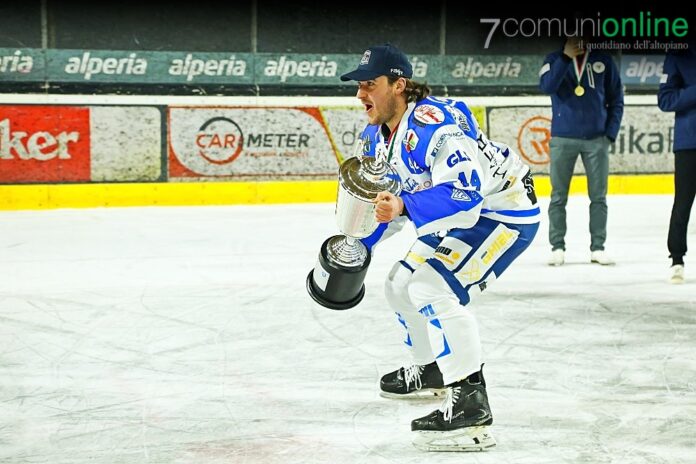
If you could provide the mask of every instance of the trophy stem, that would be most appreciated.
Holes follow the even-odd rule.
[[[356,267],[360,267],[366,260],[368,253],[367,249],[360,241],[353,237],[345,235],[337,236],[330,239],[327,244],[327,258],[332,262],[340,266],[349,268]]]

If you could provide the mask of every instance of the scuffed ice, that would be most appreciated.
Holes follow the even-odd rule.
[[[458,463],[462,462],[531,464],[592,463],[692,463],[696,452],[696,260],[687,256],[687,284],[669,286],[666,242],[671,196],[615,196],[610,198],[607,251],[619,264],[609,267],[590,265],[586,198],[570,197],[567,265],[555,269],[544,265],[548,255],[546,216],[534,245],[506,273],[468,308],[476,313],[482,334],[497,448],[481,455],[425,454],[410,445],[410,420],[439,407],[439,402],[386,400],[377,396],[378,377],[403,362],[402,334],[381,293],[384,276],[414,238],[411,230],[395,237],[378,250],[367,276],[367,297],[357,308],[336,312],[317,306],[307,295],[303,284],[324,239],[336,233],[332,204],[313,205],[59,210],[0,213],[0,462],[53,464],[180,463]],[[693,223],[689,239],[696,245]]]

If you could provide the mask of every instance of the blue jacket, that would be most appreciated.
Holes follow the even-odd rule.
[[[673,151],[696,149],[696,52],[690,47],[687,51],[677,52],[671,52],[666,55],[663,67],[663,74],[658,93],[658,105],[661,110],[667,112],[675,112],[674,140]]]
[[[551,95],[553,114],[551,132],[552,136],[589,139],[604,135],[614,142],[619,131],[624,107],[623,89],[618,68],[609,54],[591,50],[580,82],[585,91],[583,96],[578,96],[573,92],[578,85],[578,81],[575,70],[576,63],[560,50],[548,55],[540,71],[540,89],[545,93]],[[581,62],[581,56],[576,61]]]

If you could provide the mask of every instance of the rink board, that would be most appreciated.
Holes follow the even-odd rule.
[[[362,111],[353,98],[269,98],[213,97],[199,98],[98,96],[4,95],[0,100],[0,206],[1,210],[99,207],[104,206],[203,205],[335,202],[337,188],[335,177],[339,164],[351,154],[362,127]],[[612,160],[609,194],[668,194],[673,192],[672,156],[669,149],[672,135],[671,114],[658,113],[653,96],[628,96],[625,118]],[[548,97],[466,97],[482,129],[516,149],[532,167],[539,196],[549,196],[548,163]],[[570,193],[585,194],[586,180],[579,161]]]
[[[289,182],[230,182],[172,183],[68,184],[15,185],[0,185],[0,209],[5,210],[139,206],[211,205],[248,204],[266,204],[332,202],[336,200],[337,185],[335,181]],[[609,194],[673,194],[673,174],[656,175],[633,175],[609,176]],[[548,196],[550,192],[549,177],[536,176],[535,181],[538,196]],[[586,177],[575,176],[571,185],[571,194],[584,194],[587,190]]]

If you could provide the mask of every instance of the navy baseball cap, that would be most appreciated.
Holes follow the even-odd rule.
[[[388,43],[387,44],[370,47],[363,54],[357,69],[339,77],[343,81],[364,81],[371,80],[383,75],[388,76],[411,78],[413,73],[412,67],[406,55],[396,47]]]

